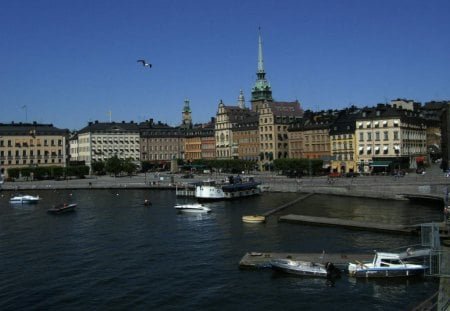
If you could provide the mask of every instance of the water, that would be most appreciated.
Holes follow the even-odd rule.
[[[388,249],[420,243],[417,237],[283,223],[278,223],[276,215],[270,217],[266,224],[246,224],[241,222],[241,215],[261,213],[296,198],[294,194],[268,194],[236,201],[211,203],[212,213],[204,215],[179,215],[172,206],[185,201],[176,198],[173,191],[115,190],[75,190],[71,191],[36,191],[29,194],[38,194],[44,199],[35,206],[12,206],[8,202],[11,193],[1,192],[0,202],[0,310],[34,309],[39,310],[70,310],[91,309],[124,310],[294,310],[302,309],[345,310],[406,310],[428,297],[438,289],[438,282],[432,279],[403,281],[355,281],[344,276],[332,287],[327,287],[323,279],[284,276],[273,272],[269,269],[245,271],[238,268],[239,259],[248,251],[309,252],[356,252]],[[313,196],[283,211],[279,215],[293,213],[395,223],[408,223],[416,219],[439,220],[442,211],[436,208],[397,202],[324,196]],[[64,201],[78,202],[77,212],[61,215],[48,215],[46,209]],[[145,199],[150,199],[153,204],[148,207],[142,206]]]

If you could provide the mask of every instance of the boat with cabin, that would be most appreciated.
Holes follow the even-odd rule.
[[[12,204],[35,204],[39,202],[40,198],[39,196],[25,195],[18,195],[13,197],[12,197],[9,202]]]
[[[255,180],[252,176],[246,177],[242,177],[238,176],[229,176],[225,183],[219,183],[212,179],[208,179],[195,186],[195,197],[199,200],[224,200],[244,197],[256,195],[260,194],[261,192],[260,182],[255,181]]]
[[[422,264],[409,262],[409,259],[416,257],[418,254],[413,254],[411,250],[407,250],[406,252],[402,253],[376,252],[372,261],[372,262],[361,263],[363,262],[349,263],[348,266],[349,275],[353,277],[368,278],[391,277],[408,277],[424,275],[426,270],[428,269],[428,266]]]

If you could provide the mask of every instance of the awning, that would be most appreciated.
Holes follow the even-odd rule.
[[[391,161],[373,161],[373,163],[369,166],[376,167],[387,167],[393,162]]]

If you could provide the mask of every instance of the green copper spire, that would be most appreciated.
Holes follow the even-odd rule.
[[[184,101],[184,105],[182,115],[182,124],[181,126],[185,128],[191,128],[192,126],[192,118],[191,109],[189,105],[189,100],[187,97]]]
[[[270,85],[265,78],[264,64],[262,47],[262,43],[261,34],[259,28],[258,45],[258,62],[257,75],[257,79],[254,86],[252,90],[252,101],[263,101],[265,100],[272,101],[272,93]]]
[[[189,100],[187,97],[184,101],[184,105],[183,112],[189,112],[190,114],[191,110],[189,104]]]

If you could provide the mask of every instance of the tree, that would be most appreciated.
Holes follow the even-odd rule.
[[[103,175],[105,172],[105,162],[101,161],[93,161],[92,164],[91,163],[93,173],[97,175]]]
[[[133,161],[133,159],[132,158],[128,158],[123,161],[122,166],[123,171],[124,171],[130,176],[134,173],[136,172],[137,166]]]
[[[105,171],[116,176],[123,170],[123,161],[116,156],[118,155],[116,155],[111,158],[108,159],[105,164]]]

